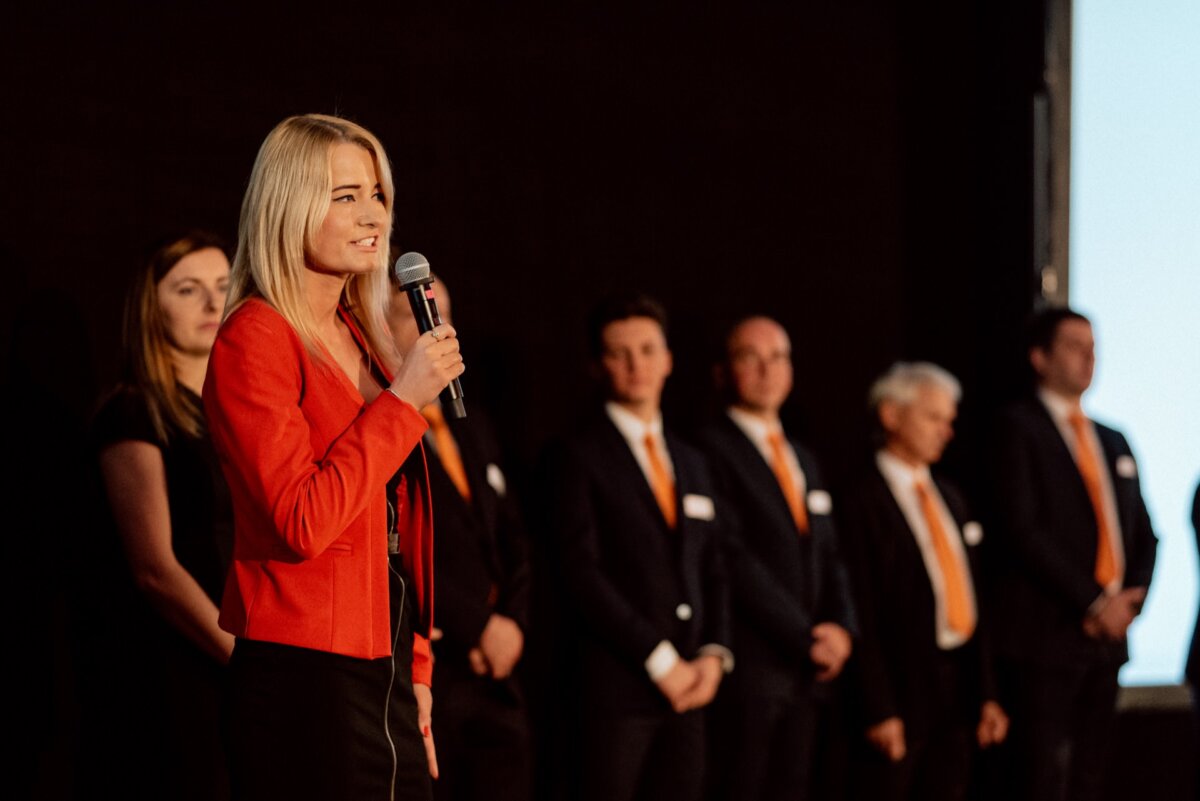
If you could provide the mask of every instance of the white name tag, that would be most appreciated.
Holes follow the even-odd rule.
[[[506,497],[506,480],[502,471],[499,466],[493,463],[489,463],[486,468],[486,481],[500,497]]]
[[[832,500],[830,494],[823,490],[811,490],[807,496],[807,508],[811,513],[821,515],[829,515],[832,511]]]
[[[977,546],[982,542],[983,536],[983,529],[981,523],[974,521],[970,521],[965,523],[962,529],[962,533],[964,541],[968,546]]]
[[[715,509],[714,502],[710,497],[696,494],[685,494],[682,499],[682,509],[685,516],[693,519],[709,521],[715,519]]]
[[[1129,455],[1120,455],[1116,462],[1116,471],[1119,476],[1125,478],[1135,478],[1137,475],[1137,470],[1136,463],[1133,457]]]

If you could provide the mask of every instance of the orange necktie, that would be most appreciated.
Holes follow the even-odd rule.
[[[767,437],[771,450],[772,456],[770,466],[780,487],[799,533],[806,535],[809,531],[809,521],[806,507],[795,482],[785,456],[783,437],[780,432],[771,432]]]
[[[643,439],[650,467],[651,477],[651,489],[669,528],[674,529],[677,521],[674,484],[659,454],[655,438],[648,432]]]
[[[922,513],[929,530],[944,584],[947,618],[950,628],[964,637],[969,637],[975,629],[975,616],[971,605],[967,578],[964,574],[962,565],[951,548],[948,535],[943,525],[933,494],[923,481],[918,481],[915,486]]]
[[[470,488],[459,450],[440,407],[435,403],[422,408],[421,412],[430,425],[438,457],[444,469],[462,497],[469,502],[471,498]]]
[[[1110,525],[1104,507],[1099,463],[1087,433],[1087,418],[1078,410],[1073,410],[1068,418],[1074,432],[1076,441],[1075,459],[1095,513],[1098,535],[1098,544],[1094,575],[1095,579],[1102,587],[1106,587],[1117,578],[1118,573],[1115,554],[1110,536]]]

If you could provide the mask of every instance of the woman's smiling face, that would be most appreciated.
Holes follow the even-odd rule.
[[[360,145],[342,142],[334,145],[330,157],[332,188],[329,209],[307,255],[307,266],[316,272],[346,275],[370,273],[379,268],[379,249],[386,246],[388,210],[372,155]]]

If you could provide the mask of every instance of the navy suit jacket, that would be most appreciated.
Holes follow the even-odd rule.
[[[666,431],[665,439],[676,474],[677,527],[669,529],[641,469],[627,443],[608,417],[602,414],[568,442],[558,470],[554,529],[560,549],[563,584],[576,614],[582,686],[585,704],[618,713],[670,712],[669,705],[648,676],[644,663],[661,640],[670,640],[683,658],[692,658],[703,644],[730,645],[727,587],[719,544],[719,529],[723,512],[716,504],[713,478],[702,454]],[[699,495],[714,501],[715,518],[707,520],[687,515],[687,495]]]
[[[1050,666],[1127,661],[1127,644],[1096,641],[1083,633],[1084,615],[1103,590],[1093,577],[1098,543],[1096,515],[1075,461],[1046,407],[1036,398],[1030,398],[1008,410],[1001,421],[995,509],[997,514],[996,649],[1007,658]],[[1148,587],[1153,572],[1157,541],[1141,494],[1140,483],[1129,445],[1119,432],[1099,424],[1095,425],[1113,487],[1124,547],[1126,587]]]
[[[776,478],[756,446],[732,420],[725,416],[702,432],[700,441],[715,468],[727,515],[725,553],[733,603],[733,638],[738,660],[738,683],[756,694],[790,697],[808,686],[816,672],[809,656],[812,626],[822,622],[835,622],[855,635],[858,621],[831,511],[808,508],[810,531],[806,537],[798,533],[789,507]],[[805,476],[809,493],[826,491],[814,456],[797,442],[789,439]]]
[[[944,656],[936,641],[935,599],[926,566],[912,531],[885,478],[873,464],[843,501],[841,519],[860,616],[861,637],[852,661],[863,720],[869,725],[897,715],[904,720],[906,732],[919,735],[935,724],[934,701],[943,695],[937,665]],[[996,698],[994,677],[989,654],[978,548],[964,543],[975,589],[978,619],[974,635],[955,652],[960,668],[961,706],[965,721],[976,721],[983,701]],[[960,530],[971,520],[963,496],[948,482],[935,478],[935,485]]]
[[[470,503],[464,499],[450,478],[434,448],[427,448],[429,480],[438,536],[435,542],[435,603],[444,637],[433,646],[438,659],[465,662],[467,652],[476,645],[492,612],[512,618],[528,633],[530,577],[528,539],[516,501],[502,482],[499,448],[490,423],[473,408],[467,418],[446,418],[458,447],[471,493]]]

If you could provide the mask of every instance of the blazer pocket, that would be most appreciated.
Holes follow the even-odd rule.
[[[348,556],[352,555],[353,549],[352,545],[348,543],[333,542],[325,550],[334,556]]]

